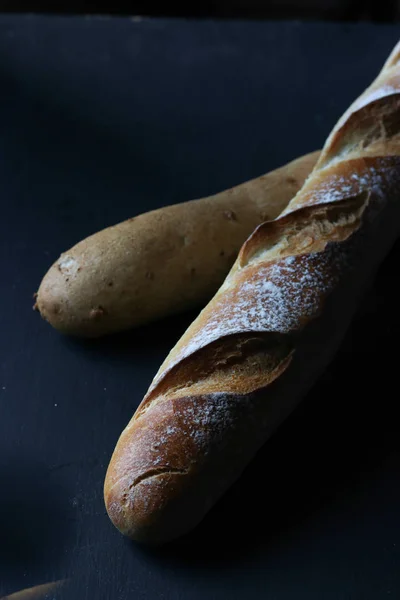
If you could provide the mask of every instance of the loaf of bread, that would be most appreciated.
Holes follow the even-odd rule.
[[[339,345],[359,302],[377,268],[400,233],[400,45],[395,49],[378,78],[341,118],[329,137],[314,171],[280,217],[259,226],[246,242],[224,284],[166,358],[138,409],[119,439],[108,469],[104,488],[107,511],[115,526],[123,533],[137,540],[152,543],[166,542],[192,529],[240,474],[259,448],[304,396],[331,359]]]
[[[35,306],[49,323],[63,333],[93,337],[130,328],[207,302],[218,289],[235,260],[241,245],[259,223],[274,218],[286,207],[314,166],[319,154],[314,152],[292,162],[283,167],[258,178],[210,197],[163,208],[146,213],[99,232],[85,239],[63,254],[48,271],[40,285]]]
[[[55,591],[61,587],[65,580],[57,581],[39,585],[34,587],[27,588],[3,597],[0,600],[42,600],[49,599],[56,600]]]

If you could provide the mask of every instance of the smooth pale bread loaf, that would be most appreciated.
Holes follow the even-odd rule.
[[[45,276],[39,288],[35,307],[48,322],[62,333],[92,337],[123,330],[206,303],[218,289],[235,260],[241,245],[259,223],[275,217],[286,207],[312,169],[319,155],[314,152],[258,178],[210,197],[166,207],[140,215],[88,237],[60,256]]]

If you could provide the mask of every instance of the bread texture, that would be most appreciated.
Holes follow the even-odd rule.
[[[301,190],[277,219],[260,225],[245,243],[224,284],[166,358],[138,409],[119,439],[108,469],[104,489],[106,506],[111,520],[122,533],[142,542],[162,543],[186,533],[199,523],[209,509],[237,478],[260,447],[304,396],[332,358],[373,275],[400,233],[400,44],[395,49],[377,79],[347,111],[330,134],[315,168]]]
[[[79,336],[94,337],[131,328],[208,302],[221,284],[235,260],[242,244],[258,224],[275,217],[283,210],[302,185],[315,164],[320,153],[314,152],[258,178],[210,197],[169,206],[140,215],[88,237],[60,256],[46,274],[39,288],[35,306],[49,323],[61,332]]]

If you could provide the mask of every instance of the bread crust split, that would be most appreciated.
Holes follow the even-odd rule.
[[[162,543],[186,533],[199,523],[209,509],[237,478],[260,447],[301,400],[332,358],[373,275],[400,232],[400,49],[398,45],[375,81],[345,113],[328,138],[317,164],[299,192],[277,219],[260,225],[244,244],[235,263],[221,288],[178,342],[159,369],[148,392],[118,441],[108,469],[104,489],[106,507],[111,520],[122,533],[142,542]]]

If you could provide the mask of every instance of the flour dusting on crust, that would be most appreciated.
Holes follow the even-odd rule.
[[[298,328],[301,323],[317,314],[321,301],[321,297],[329,293],[336,282],[335,272],[337,272],[343,257],[335,244],[322,253],[287,257],[270,265],[258,266],[256,272],[250,273],[231,289],[226,291],[222,298],[215,303],[209,319],[202,328],[183,349],[180,360],[194,351],[223,336],[246,332],[269,332],[288,333]],[[224,308],[229,304],[229,312]]]

